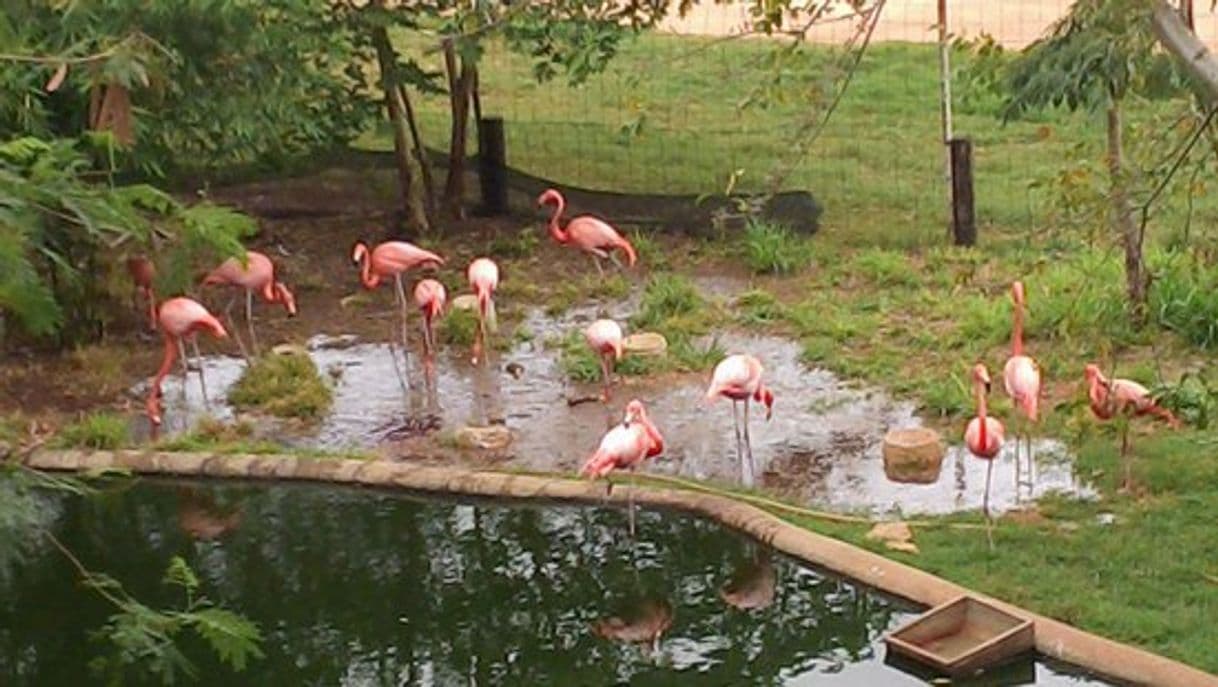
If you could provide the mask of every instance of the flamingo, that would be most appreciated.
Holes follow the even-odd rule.
[[[550,235],[560,244],[570,243],[590,256],[596,266],[599,276],[604,277],[604,272],[600,260],[604,258],[608,258],[621,267],[612,251],[619,250],[625,253],[629,266],[633,267],[638,259],[632,244],[613,227],[601,219],[588,215],[581,215],[571,219],[564,230],[559,223],[565,207],[565,200],[559,191],[551,188],[544,191],[538,198],[538,207],[554,203],[555,209],[548,225]]]
[[[710,386],[705,397],[707,404],[721,396],[731,399],[733,403],[733,418],[736,435],[737,454],[741,464],[742,480],[746,486],[753,486],[755,469],[749,432],[749,403],[751,399],[764,404],[766,408],[766,421],[771,418],[774,397],[771,391],[762,381],[763,366],[756,357],[745,354],[734,354],[726,357],[715,368]],[[737,407],[742,400],[744,405],[743,420],[743,433]]]
[[[433,320],[441,314],[446,302],[446,290],[442,283],[436,280],[428,278],[420,281],[415,285],[414,296],[416,306],[421,310],[423,318],[424,346],[425,355],[429,356],[433,355],[436,348],[433,325]]]
[[[1124,478],[1121,489],[1128,490],[1132,487],[1130,449],[1128,435],[1129,417],[1150,415],[1162,419],[1174,429],[1182,427],[1180,421],[1168,410],[1157,404],[1146,387],[1134,381],[1121,378],[1108,379],[1095,363],[1085,365],[1085,379],[1088,385],[1089,405],[1094,415],[1101,420],[1108,420],[1119,414],[1123,416],[1122,428],[1121,455],[1124,468]]]
[[[601,319],[594,322],[585,329],[584,336],[589,346],[600,359],[603,387],[602,398],[606,403],[610,398],[612,368],[615,361],[621,359],[624,349],[622,329],[618,323],[610,319]]]
[[[990,390],[991,380],[987,368],[979,362],[973,368],[972,374],[978,414],[967,423],[964,435],[966,445],[969,451],[976,457],[987,461],[986,482],[983,504],[983,512],[987,522],[987,537],[993,549],[992,524],[988,504],[993,462],[1001,451],[1005,430],[1003,424],[996,418],[987,416],[987,406],[986,397]]]
[[[158,313],[158,324],[164,338],[164,352],[161,364],[152,382],[149,396],[146,402],[146,411],[154,429],[162,424],[161,409],[162,381],[167,376],[175,358],[180,354],[183,366],[184,384],[188,376],[184,338],[190,338],[197,358],[199,356],[196,334],[204,330],[217,338],[227,338],[227,333],[223,326],[203,305],[189,298],[179,297],[167,300],[161,304]],[[206,401],[206,390],[201,360],[199,366],[200,384]]]
[[[295,317],[298,312],[293,294],[284,283],[276,279],[274,263],[265,254],[254,251],[246,251],[246,265],[242,266],[237,257],[229,258],[207,275],[202,282],[203,286],[224,285],[239,287],[245,291],[245,317],[253,356],[259,355],[258,346],[252,321],[253,293],[258,292],[267,303],[282,304],[289,317]],[[231,313],[236,296],[229,301],[224,311],[243,355],[248,359],[249,355],[236,330]]]
[[[395,286],[395,298],[399,311],[399,332],[404,358],[406,354],[407,338],[406,332],[407,310],[407,303],[401,276],[406,272],[416,268],[437,267],[445,264],[445,260],[437,254],[404,241],[384,241],[370,250],[367,243],[361,240],[352,245],[352,262],[361,267],[360,279],[363,286],[370,290],[375,289],[383,279],[393,278]],[[395,372],[397,370],[397,360],[391,337],[391,353],[394,357]],[[401,372],[398,379],[405,385]]]
[[[1003,374],[1004,388],[1016,409],[1024,415],[1023,432],[1017,434],[1016,443],[1016,486],[1020,485],[1020,479],[1019,434],[1023,435],[1026,446],[1028,481],[1030,488],[1034,491],[1034,464],[1030,431],[1030,425],[1038,420],[1038,406],[1041,389],[1041,380],[1039,367],[1036,361],[1024,353],[1023,338],[1023,318],[1025,306],[1024,287],[1022,281],[1015,281],[1010,289],[1014,306],[1012,338],[1012,354],[1005,363]]]
[[[664,449],[664,440],[658,429],[651,421],[642,402],[634,398],[627,404],[623,421],[606,432],[598,448],[581,468],[581,476],[592,478],[606,477],[617,469],[628,469],[633,477],[635,469],[646,459],[660,455]],[[628,494],[629,506],[629,532],[634,536],[633,488]],[[612,481],[607,484],[607,494],[612,488]]]
[[[493,296],[499,282],[499,269],[495,262],[488,258],[483,257],[473,260],[466,271],[469,282],[477,297],[479,327],[473,350],[473,362],[477,364],[483,348],[486,342],[488,330],[493,333],[497,330],[497,326]]]
[[[127,268],[135,288],[135,302],[138,309],[138,301],[141,295],[147,302],[149,325],[149,331],[155,330],[157,323],[157,311],[153,285],[155,278],[155,266],[146,256],[140,255],[127,258]]]

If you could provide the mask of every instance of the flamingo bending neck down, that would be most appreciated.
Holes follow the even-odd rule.
[[[472,360],[474,364],[478,363],[484,348],[487,347],[488,332],[493,333],[497,331],[497,323],[493,295],[499,282],[499,269],[495,262],[487,258],[476,258],[469,266],[467,272],[468,281],[476,296],[478,309],[478,331],[475,338]]]
[[[1128,435],[1130,417],[1143,416],[1154,416],[1166,422],[1175,430],[1182,426],[1178,418],[1167,409],[1159,405],[1146,387],[1136,381],[1120,378],[1108,379],[1097,364],[1092,363],[1085,366],[1085,379],[1088,386],[1088,398],[1091,411],[1099,420],[1108,420],[1121,415],[1121,454],[1124,470],[1124,476],[1121,490],[1132,489],[1131,460],[1131,447]]]
[[[973,367],[972,375],[976,401],[977,415],[967,423],[965,431],[965,442],[968,449],[974,456],[987,461],[985,493],[983,499],[983,512],[987,521],[987,535],[992,549],[992,524],[988,504],[993,462],[1000,452],[1003,444],[1005,430],[1001,421],[987,415],[987,402],[986,398],[991,386],[990,376],[985,366],[979,363]]]
[[[626,255],[628,266],[633,267],[637,261],[637,254],[630,242],[621,235],[619,231],[605,221],[590,215],[582,215],[572,218],[564,229],[560,224],[561,216],[566,206],[564,198],[560,192],[554,189],[547,189],[538,198],[538,207],[553,204],[555,208],[548,225],[548,229],[552,238],[561,244],[571,244],[591,257],[600,277],[605,275],[600,259],[608,258],[620,266],[613,251],[620,250]]]
[[[1006,362],[1003,371],[1004,388],[1016,409],[1024,415],[1022,430],[1016,437],[1016,485],[1018,494],[1021,483],[1020,434],[1024,438],[1026,460],[1027,481],[1030,491],[1034,492],[1034,459],[1032,451],[1031,425],[1038,421],[1038,407],[1041,390],[1041,379],[1039,367],[1035,360],[1024,353],[1023,336],[1023,326],[1025,306],[1025,295],[1023,282],[1015,281],[1010,289],[1013,303],[1012,354]]]
[[[414,290],[414,297],[416,305],[421,311],[423,319],[424,349],[425,356],[430,357],[434,355],[436,348],[434,332],[434,320],[442,314],[446,301],[446,290],[441,282],[429,278],[418,281]]]
[[[148,330],[155,331],[157,324],[157,305],[153,288],[156,273],[154,264],[145,256],[140,255],[127,258],[127,264],[129,274],[135,287],[135,303],[137,311],[142,309],[138,302],[141,297],[147,302]]]
[[[615,361],[620,360],[624,352],[624,343],[622,330],[619,324],[613,320],[607,319],[601,319],[594,322],[585,329],[584,334],[587,343],[600,360],[603,387],[602,400],[608,402],[611,394],[612,372]]]
[[[245,315],[251,350],[256,357],[259,353],[258,346],[252,320],[253,297],[255,292],[259,293],[265,302],[282,305],[290,318],[296,316],[297,308],[294,296],[285,284],[276,278],[274,262],[265,254],[247,250],[245,267],[235,256],[226,260],[203,279],[203,286],[226,285],[239,287],[245,291]],[[226,319],[233,329],[233,334],[243,355],[248,359],[249,353],[238,335],[232,319],[231,310],[235,302],[235,295],[224,308]]]
[[[360,280],[365,289],[376,289],[382,280],[393,278],[395,287],[395,299],[399,312],[399,322],[398,333],[404,359],[407,355],[407,302],[402,280],[403,274],[413,269],[442,266],[446,261],[437,254],[403,241],[385,241],[370,249],[367,243],[361,240],[353,243],[351,255],[352,262],[361,268]],[[404,374],[398,369],[393,336],[391,336],[390,350],[399,379],[405,390],[406,382]]]
[[[646,459],[663,454],[664,440],[658,429],[651,421],[642,402],[635,398],[628,403],[622,423],[614,426],[604,435],[598,448],[585,463],[581,470],[581,476],[592,478],[608,477],[614,470],[621,469],[629,470],[633,478],[635,469]],[[634,535],[634,516],[633,489],[628,494],[630,535]],[[612,482],[607,483],[607,494],[612,490]]]
[[[158,324],[164,338],[164,352],[161,364],[151,383],[150,393],[146,402],[146,411],[154,430],[162,424],[162,381],[168,374],[176,357],[181,356],[184,388],[189,372],[183,340],[190,337],[197,359],[199,355],[196,337],[198,332],[205,331],[217,338],[227,338],[227,333],[222,325],[204,306],[189,298],[180,297],[170,299],[162,303],[158,311]],[[206,403],[206,389],[201,359],[198,370],[203,396]]]
[[[773,393],[762,381],[763,366],[756,357],[745,354],[735,354],[727,357],[717,365],[714,371],[711,384],[705,396],[706,402],[711,403],[721,395],[733,401],[733,416],[738,459],[741,465],[742,484],[753,487],[755,480],[755,468],[749,431],[749,405],[751,400],[763,403],[766,408],[766,420],[770,420],[774,398]],[[742,424],[737,407],[742,401],[744,407]]]

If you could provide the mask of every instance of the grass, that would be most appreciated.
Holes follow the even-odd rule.
[[[806,265],[810,258],[810,243],[805,239],[798,236],[788,227],[754,220],[749,222],[746,228],[743,241],[743,256],[745,264],[756,274],[786,274],[796,271]]]
[[[53,440],[52,445],[59,448],[87,448],[101,450],[113,450],[125,446],[129,441],[129,430],[127,418],[120,414],[102,411],[87,414],[60,429]]]
[[[307,419],[317,419],[329,408],[332,400],[332,391],[321,377],[315,365],[307,354],[278,355],[272,354],[254,360],[229,392],[229,400],[235,407],[263,412],[274,416]]]

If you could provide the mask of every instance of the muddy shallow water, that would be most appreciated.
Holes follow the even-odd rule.
[[[605,305],[575,308],[556,319],[532,309],[522,323],[533,337],[493,356],[488,365],[471,366],[466,348],[442,350],[429,384],[417,354],[409,360],[410,391],[404,395],[388,345],[349,337],[313,337],[308,354],[335,386],[332,412],[313,427],[275,430],[274,437],[296,446],[373,449],[388,457],[405,459],[440,453],[437,439],[464,425],[505,424],[516,437],[509,449],[452,459],[464,464],[563,472],[574,472],[594,449],[606,428],[620,419],[623,406],[631,398],[642,398],[666,439],[667,453],[645,469],[650,472],[729,482],[740,481],[730,405],[726,400],[708,406],[702,401],[707,380],[697,375],[667,375],[657,379],[627,379],[608,406],[597,402],[569,405],[567,399],[595,394],[596,386],[569,383],[559,364],[559,350],[545,347],[545,339],[582,327],[600,315],[625,320],[636,309],[636,297]],[[748,351],[761,359],[777,401],[771,421],[755,411],[750,423],[759,487],[816,507],[883,515],[943,513],[980,508],[987,464],[968,455],[955,436],[944,437],[949,446],[938,481],[928,485],[896,483],[885,477],[881,449],[886,430],[921,425],[913,404],[894,400],[881,391],[847,383],[827,371],[803,366],[798,344],[781,338],[723,333],[718,342],[727,352]],[[180,373],[165,381],[166,431],[180,431],[206,412],[223,419],[233,415],[221,400],[240,375],[245,362],[234,357],[210,356],[204,362],[211,404],[205,412],[197,380],[187,385],[184,405]],[[1059,442],[1038,441],[1035,497],[1053,491],[1090,497],[1093,492],[1074,478],[1071,460]],[[1017,496],[1013,444],[1009,444],[994,466],[991,507],[997,511],[1012,509],[1028,499],[1027,489]],[[412,346],[420,341],[412,321]]]

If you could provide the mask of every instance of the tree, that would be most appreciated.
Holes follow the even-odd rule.
[[[1143,231],[1135,219],[1130,194],[1130,170],[1126,163],[1123,106],[1130,95],[1160,96],[1179,92],[1180,79],[1166,55],[1156,51],[1150,22],[1155,0],[1078,0],[1067,15],[1052,26],[1047,36],[1032,44],[1006,68],[1007,97],[1003,110],[1003,119],[1015,118],[1029,111],[1051,107],[1106,112],[1106,161],[1110,185],[1109,196],[1111,225],[1124,250],[1127,299],[1134,324],[1143,324],[1146,318],[1150,277],[1143,255]]]

